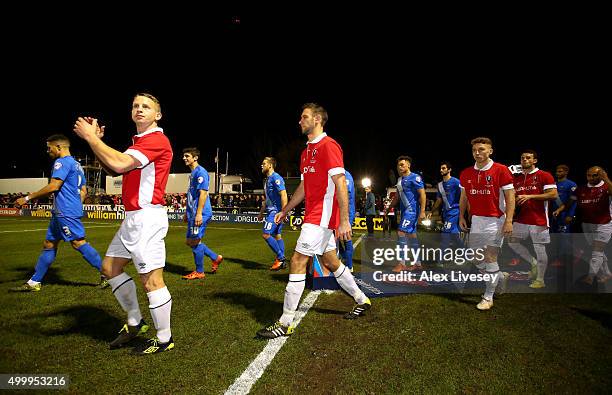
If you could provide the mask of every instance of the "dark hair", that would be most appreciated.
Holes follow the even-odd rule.
[[[477,137],[471,140],[471,145],[480,144],[487,144],[493,146],[492,141],[490,138],[486,137]]]
[[[564,164],[561,164],[556,167],[559,168],[560,168],[567,172],[569,172],[569,166],[568,166]]]
[[[320,105],[316,103],[307,103],[302,106],[302,110],[309,109],[312,111],[313,115],[317,115],[317,114],[321,116],[321,125],[324,126],[328,120],[328,115],[326,110]]]
[[[448,161],[442,161],[440,165],[441,166],[445,165],[447,168],[448,169],[452,169],[452,166],[450,162]]]
[[[69,146],[70,144],[70,140],[65,135],[61,134],[56,134],[49,136],[46,140],[46,142],[60,142],[64,143]]]
[[[535,160],[536,159],[538,158],[537,152],[535,150],[529,149],[525,149],[521,151],[521,155],[525,153],[532,154]]]
[[[134,99],[139,96],[145,97],[148,98],[154,102],[155,102],[158,108],[158,112],[161,112],[161,105],[159,101],[156,97],[151,94],[147,93],[137,93],[134,97]]]
[[[269,162],[272,166],[274,168],[276,168],[276,163],[277,165],[276,159],[273,157],[265,157],[264,160],[265,161]]]
[[[396,163],[398,163],[403,160],[407,161],[410,164],[412,164],[412,158],[410,156],[402,155],[397,158]]]
[[[198,157],[199,159],[200,153],[200,152],[198,148],[194,147],[183,148],[183,154],[190,154],[194,157]]]

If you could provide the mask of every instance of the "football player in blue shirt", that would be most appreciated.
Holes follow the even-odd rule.
[[[275,216],[288,202],[284,179],[279,174],[275,172],[276,160],[272,157],[265,157],[262,162],[262,173],[267,177],[264,185],[265,199],[262,203],[261,209],[259,215],[259,221],[264,220],[263,231],[262,236],[272,251],[275,253],[276,257],[274,263],[269,269],[275,271],[286,268],[285,246],[281,234],[283,223],[277,225],[274,220]]]
[[[463,248],[464,244],[460,237],[459,218],[459,205],[461,194],[464,193],[463,188],[460,184],[459,179],[451,176],[452,167],[450,163],[445,161],[441,163],[440,170],[443,180],[437,184],[437,199],[432,208],[433,213],[442,205],[442,215],[443,225],[441,237],[442,237],[441,249],[443,251],[452,244],[456,247]]]
[[[558,256],[553,261],[550,266],[557,267],[562,265],[562,259],[566,259],[572,255],[572,249],[570,237],[572,221],[575,216],[576,206],[576,201],[570,198],[577,188],[577,184],[567,178],[569,171],[569,166],[562,164],[556,167],[557,187],[558,197],[554,200],[549,201],[551,215],[550,226],[550,233],[560,233],[558,240],[557,246]]]
[[[82,167],[71,155],[69,139],[65,135],[58,134],[47,137],[47,152],[51,158],[55,159],[49,184],[38,191],[18,199],[14,204],[21,206],[32,200],[54,194],[52,216],[43,245],[43,250],[38,259],[34,274],[28,282],[19,287],[11,288],[12,292],[28,292],[41,290],[41,283],[48,269],[55,259],[59,242],[63,240],[70,242],[72,247],[79,252],[88,263],[100,272],[101,268],[101,259],[99,253],[85,240],[85,232],[81,219],[83,215],[82,203],[87,193],[85,177]],[[106,287],[107,281],[102,276],[101,287]]]
[[[196,270],[182,277],[187,280],[201,279],[205,278],[204,269],[204,255],[208,256],[212,261],[212,273],[214,274],[223,260],[222,255],[217,254],[209,248],[202,241],[207,225],[212,217],[212,208],[208,191],[209,187],[209,173],[202,167],[198,163],[200,153],[197,148],[192,147],[183,149],[183,159],[186,165],[192,170],[189,181],[189,185],[187,193],[187,204],[185,218],[187,223],[186,244],[192,248]]]
[[[349,207],[349,223],[353,226],[355,218],[355,187],[353,178],[351,174],[345,169],[345,175],[347,187]],[[353,244],[352,240],[348,240],[343,242],[341,240],[338,244],[339,251],[340,255],[344,261],[345,266],[351,270],[352,273],[353,269]]]
[[[401,218],[398,227],[398,243],[401,250],[408,248],[413,251],[413,254],[420,250],[420,245],[416,234],[417,228],[417,223],[426,218],[425,212],[426,200],[426,196],[423,182],[421,176],[410,171],[412,159],[408,156],[401,156],[397,158],[397,168],[399,175],[397,186],[397,191],[389,207],[394,207],[400,200],[400,206]],[[392,271],[397,272],[409,270],[417,270],[422,268],[419,257],[412,256],[413,260],[411,267],[406,266],[405,262],[409,257],[405,255],[395,267]],[[385,217],[388,213],[388,209],[385,209]]]

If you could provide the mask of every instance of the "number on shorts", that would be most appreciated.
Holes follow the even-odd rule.
[[[411,222],[410,220],[403,220],[402,223],[402,227],[404,228],[409,226]]]
[[[268,231],[272,229],[273,223],[271,222],[266,222],[265,227],[264,226],[265,230],[269,230]]]

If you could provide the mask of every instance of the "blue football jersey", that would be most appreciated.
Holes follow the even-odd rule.
[[[452,176],[448,181],[442,181],[438,183],[437,188],[437,197],[443,199],[443,214],[449,211],[458,209],[460,204],[461,189],[460,180]]]
[[[278,173],[274,172],[266,179],[264,191],[266,200],[265,202],[267,214],[279,212],[282,208],[281,196],[280,192],[285,190],[285,183],[283,178]]]
[[[354,222],[355,214],[355,189],[354,180],[351,174],[345,168],[345,175],[347,187],[348,194],[349,214],[349,221],[351,224]]]
[[[194,219],[196,214],[200,195],[200,190],[204,190],[208,191],[209,187],[209,173],[201,166],[197,166],[191,173],[189,181],[189,188],[187,192],[187,206],[186,211],[188,220]],[[207,195],[206,201],[203,207],[202,213],[203,217],[212,215],[212,209],[210,201],[210,195]]]
[[[575,213],[576,207],[576,200],[571,200],[571,196],[577,188],[577,184],[570,180],[566,179],[566,180],[557,182],[557,187],[558,195],[557,199],[549,201],[551,205],[550,210],[551,212],[555,210],[563,204],[569,205],[569,208],[566,207],[567,215],[574,217]]]
[[[80,192],[82,187],[86,182],[84,173],[80,164],[71,156],[67,156],[56,159],[53,165],[51,177],[63,181],[63,185],[58,191],[54,192],[53,211],[54,215],[62,217],[75,217],[80,218],[83,214]]]
[[[401,212],[404,213],[408,212],[411,213],[418,213],[420,209],[419,204],[419,195],[417,191],[424,188],[424,184],[420,175],[411,172],[409,175],[398,178],[397,189],[399,195]]]

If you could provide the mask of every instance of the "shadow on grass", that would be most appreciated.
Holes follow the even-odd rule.
[[[62,285],[69,286],[87,286],[94,287],[99,284],[99,273],[85,262],[83,269],[91,271],[92,278],[92,282],[71,281],[62,279],[58,274],[58,269],[52,266],[49,268],[42,281],[43,286],[46,284]],[[12,271],[20,273],[19,278],[0,282],[0,284],[7,283],[16,282],[24,283],[28,281],[34,273],[34,267],[28,268],[23,267],[15,269]]]
[[[283,306],[281,302],[274,301],[270,299],[258,296],[250,293],[238,292],[223,292],[213,294],[212,297],[222,299],[231,305],[241,305],[250,312],[257,322],[264,325],[276,321],[282,312]]]
[[[579,308],[573,308],[571,309],[582,315],[598,322],[607,329],[612,329],[612,314],[606,312],[594,310],[590,310]]]
[[[104,342],[108,342],[115,338],[124,321],[102,309],[96,307],[86,306],[77,306],[55,311],[45,315],[48,318],[67,318],[68,323],[60,329],[48,330],[42,329],[40,333],[49,336],[63,336],[67,334],[75,334],[84,335],[96,340]]]
[[[480,300],[480,296],[477,294],[468,294],[446,293],[430,293],[431,296],[441,297],[450,301],[469,305],[473,305],[477,304]]]
[[[170,262],[165,262],[164,272],[181,275],[181,276],[189,273],[193,270],[195,269],[195,265],[192,260],[192,262],[190,262],[192,266],[192,270],[185,266]]]
[[[265,268],[267,269],[272,265],[273,261],[271,261],[269,265],[253,261],[230,257],[228,256],[224,256],[224,260],[222,264],[221,265],[225,264],[226,262],[230,262],[239,264],[240,265],[245,269],[260,269]]]

